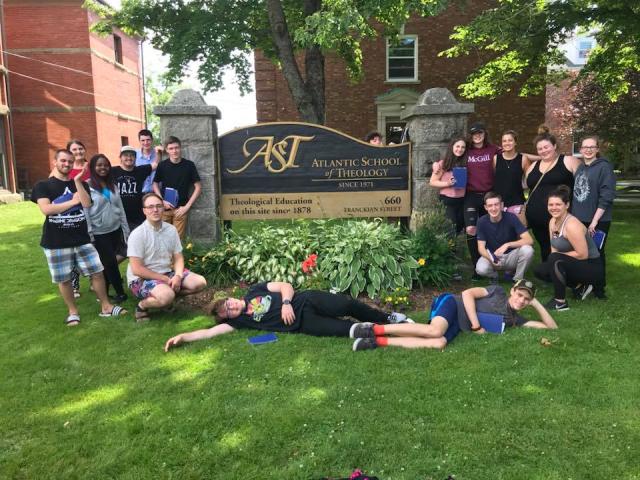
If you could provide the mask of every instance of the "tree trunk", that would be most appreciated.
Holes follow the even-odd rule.
[[[273,39],[278,58],[281,60],[283,73],[297,109],[303,120],[312,123],[323,124],[325,119],[324,110],[325,105],[324,96],[324,56],[318,47],[312,47],[306,51],[305,60],[307,82],[303,79],[296,61],[292,43],[282,5],[280,0],[267,0],[267,11]],[[319,8],[320,0],[306,0],[305,5],[305,14],[308,15]]]

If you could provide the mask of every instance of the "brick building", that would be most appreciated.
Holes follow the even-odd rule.
[[[490,3],[486,1],[468,2],[465,11],[453,6],[437,17],[427,18],[412,17],[405,25],[400,46],[389,45],[386,38],[378,37],[363,45],[364,78],[359,84],[351,84],[342,62],[333,55],[328,55],[325,61],[326,87],[326,125],[360,138],[373,129],[383,132],[387,142],[396,138],[404,123],[399,120],[402,110],[416,101],[420,94],[430,87],[446,87],[458,97],[457,87],[478,64],[474,56],[450,59],[436,55],[451,46],[450,35],[454,26],[467,23]],[[491,141],[498,143],[500,134],[504,129],[514,129],[519,133],[522,151],[533,152],[531,141],[536,136],[537,127],[545,120],[545,95],[521,98],[514,94],[508,94],[493,100],[475,100],[476,112],[472,118],[484,121],[489,129]],[[260,53],[256,51],[256,91],[257,117],[259,122],[300,120],[285,81],[276,67]]]
[[[5,195],[5,192],[11,192],[15,193],[17,188],[16,182],[15,165],[15,160],[12,147],[12,127],[8,96],[8,71],[5,65],[5,54],[0,55],[0,196]],[[4,19],[0,11],[0,51],[4,52]]]
[[[9,96],[14,128],[14,140],[19,188],[26,189],[49,174],[55,149],[65,147],[68,139],[77,138],[86,144],[88,157],[100,151],[117,163],[119,147],[123,144],[137,141],[137,133],[144,125],[143,83],[140,56],[140,39],[129,37],[118,30],[105,38],[90,32],[90,26],[98,20],[92,12],[82,8],[83,0],[3,0],[7,62],[10,82]]]

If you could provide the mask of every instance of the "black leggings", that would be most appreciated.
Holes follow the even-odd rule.
[[[540,223],[533,221],[527,217],[529,227],[540,247],[540,251],[541,261],[546,262],[551,252],[550,236],[549,231],[549,223]]]
[[[445,216],[452,224],[452,229],[450,232],[450,238],[454,239],[459,233],[463,231],[465,222],[464,217],[464,198],[451,198],[440,194],[439,199],[445,208]]]
[[[583,284],[592,284],[596,290],[601,289],[603,280],[602,263],[600,258],[588,259],[580,260],[557,252],[550,254],[546,262],[540,264],[535,268],[534,273],[536,277],[545,281],[551,281],[554,286],[554,294],[556,299],[565,299],[567,286],[574,287]]]
[[[465,226],[476,226],[479,218],[487,213],[484,207],[484,198],[485,192],[466,192],[464,199],[464,214]],[[474,269],[480,257],[477,242],[477,235],[471,235],[467,234],[467,244]]]
[[[350,329],[355,322],[348,320],[343,320],[337,317],[349,316],[358,320],[380,324],[388,323],[388,314],[380,310],[371,307],[349,296],[341,294],[333,294],[321,291],[305,291],[306,300],[301,316],[301,325],[298,332],[316,336],[327,336],[348,337]]]
[[[122,278],[120,273],[116,256],[117,252],[121,251],[123,243],[122,230],[118,229],[113,232],[100,235],[94,235],[94,245],[99,255],[104,268],[104,273],[106,285],[107,292],[111,284],[118,295],[124,294],[123,283]]]
[[[602,231],[606,233],[602,246],[599,250],[601,260],[602,264],[602,290],[595,289],[596,294],[603,293],[604,288],[606,285],[606,262],[605,249],[607,241],[609,237],[608,233],[611,225],[611,221],[605,221],[607,222],[599,221],[595,229]],[[582,222],[588,228],[591,222]]]

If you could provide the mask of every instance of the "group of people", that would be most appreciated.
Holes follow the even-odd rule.
[[[458,136],[451,139],[444,159],[434,164],[429,184],[439,190],[439,198],[452,225],[452,238],[465,230],[468,247],[475,271],[474,279],[485,277],[497,280],[499,271],[504,271],[506,279],[517,281],[522,280],[533,259],[533,241],[530,230],[538,244],[542,263],[533,272],[541,280],[553,283],[555,296],[546,304],[547,308],[558,311],[567,310],[566,289],[572,287],[575,297],[583,300],[592,292],[597,298],[605,299],[605,247],[611,223],[613,203],[615,196],[615,176],[611,164],[599,154],[599,140],[597,136],[587,136],[582,139],[580,150],[582,158],[559,154],[556,137],[543,125],[534,141],[537,155],[522,153],[517,150],[517,134],[512,130],[505,131],[501,138],[501,148],[490,143],[488,133],[483,123],[473,123],[467,137]],[[462,169],[466,177],[465,185],[457,184],[456,169]],[[525,201],[525,189],[529,193]]]
[[[55,151],[53,169],[48,179],[38,182],[32,190],[31,200],[36,203],[45,217],[41,240],[53,282],[57,284],[68,309],[65,323],[71,327],[81,322],[75,299],[80,296],[79,275],[90,276],[92,289],[101,303],[101,316],[118,316],[128,313],[119,304],[127,300],[118,264],[128,257],[127,284],[139,300],[135,314],[138,320],[148,318],[148,308],[163,308],[171,306],[176,294],[190,294],[201,290],[207,285],[204,278],[185,269],[180,238],[186,233],[188,213],[201,192],[200,179],[195,164],[181,156],[181,141],[175,137],[169,137],[162,147],[153,148],[153,136],[149,130],[140,130],[139,135],[141,149],[125,146],[120,149],[120,166],[113,167],[106,155],[99,153],[86,160],[86,147],[80,140],[71,140],[66,147]],[[164,149],[169,157],[160,162]],[[115,295],[108,295],[111,287]]]
[[[444,348],[462,331],[484,334],[480,314],[495,314],[504,320],[505,327],[558,328],[553,318],[535,297],[536,287],[524,277],[533,257],[533,239],[528,231],[527,222],[539,244],[543,262],[535,270],[536,276],[554,284],[554,298],[545,306],[552,310],[567,310],[565,288],[572,287],[581,299],[592,292],[604,298],[604,243],[597,247],[592,236],[598,231],[608,233],[615,188],[613,173],[608,162],[598,156],[598,138],[586,137],[582,143],[583,160],[558,154],[556,139],[546,130],[534,140],[538,156],[516,152],[516,132],[504,132],[501,149],[489,143],[486,127],[476,122],[470,129],[469,138],[454,137],[443,160],[435,163],[429,184],[438,188],[455,236],[464,229],[477,275],[497,280],[499,271],[504,271],[514,283],[507,290],[497,284],[467,289],[459,295],[442,294],[433,301],[428,324],[418,324],[399,312],[382,312],[346,295],[317,291],[296,291],[286,282],[271,282],[254,285],[243,298],[226,298],[215,301],[209,308],[218,324],[210,328],[177,335],[166,342],[165,351],[183,343],[213,337],[242,328],[352,338],[354,351],[387,346],[410,348]],[[87,162],[85,146],[77,139],[57,151],[51,176],[35,185],[31,197],[45,216],[41,241],[53,280],[57,284],[69,311],[64,323],[71,326],[81,322],[75,300],[79,293],[75,280],[80,273],[91,278],[92,287],[101,305],[100,316],[118,316],[128,313],[118,304],[127,299],[118,265],[128,257],[127,284],[138,300],[135,311],[136,320],[147,320],[150,310],[171,308],[176,295],[193,294],[207,287],[205,278],[185,268],[181,240],[186,230],[188,213],[201,192],[200,178],[194,163],[181,157],[181,140],[170,136],[162,147],[153,148],[152,132],[143,129],[139,134],[141,148],[121,147],[120,166],[112,167],[106,155],[96,154]],[[539,320],[527,320],[519,314],[529,304],[536,312]],[[466,186],[457,186],[455,168],[465,168]],[[524,187],[530,188],[527,201],[524,195]],[[163,151],[169,158],[160,162]],[[107,295],[112,286],[116,295]],[[345,315],[358,321],[344,320]]]

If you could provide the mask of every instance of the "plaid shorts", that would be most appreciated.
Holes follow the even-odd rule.
[[[158,285],[167,283],[162,281],[153,279],[146,279],[138,278],[138,279],[130,283],[129,287],[135,296],[140,299],[144,299],[150,296],[152,290]],[[183,269],[183,280],[188,276],[190,272],[188,269]],[[164,274],[171,278],[175,275],[174,270],[170,272]]]
[[[92,275],[103,271],[104,269],[99,257],[98,253],[92,244],[85,244],[80,246],[58,249],[43,249],[47,260],[53,284],[54,283],[60,283],[71,280],[72,271],[75,267],[85,276]]]

